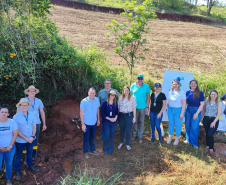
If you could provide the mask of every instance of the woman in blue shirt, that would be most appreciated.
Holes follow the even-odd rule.
[[[199,126],[201,116],[201,112],[203,108],[204,104],[204,97],[203,92],[200,91],[198,85],[198,83],[195,79],[191,80],[189,84],[190,88],[190,90],[186,92],[186,99],[187,107],[185,115],[185,123],[186,135],[186,139],[184,142],[185,144],[189,144],[190,143],[196,148],[198,148],[198,144]]]
[[[101,105],[101,110],[102,122],[104,130],[104,137],[105,135],[103,142],[103,150],[105,154],[112,154],[113,152],[113,148],[115,131],[117,126],[118,110],[118,106],[116,100],[117,93],[113,90],[108,93],[108,97],[107,101],[103,102],[102,107]]]
[[[11,181],[12,168],[14,155],[16,149],[14,144],[16,140],[18,132],[18,128],[16,123],[12,120],[8,118],[9,114],[9,110],[7,106],[5,105],[3,105],[0,109],[0,170],[1,170],[3,158],[4,158],[6,174],[6,180],[7,178],[6,184],[8,185],[12,184]]]

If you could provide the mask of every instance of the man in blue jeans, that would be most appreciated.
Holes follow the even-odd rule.
[[[18,104],[16,105],[20,110],[15,116],[14,114],[13,120],[17,123],[18,127],[18,136],[16,142],[16,151],[14,161],[14,168],[16,181],[20,179],[21,164],[21,160],[22,154],[24,149],[26,149],[26,162],[28,170],[32,172],[36,172],[39,170],[35,168],[34,169],[33,164],[32,157],[36,131],[36,125],[38,121],[35,114],[32,112],[28,111],[29,106],[31,106],[31,102],[29,102],[26,98],[22,98]]]
[[[96,126],[99,126],[100,124],[100,120],[99,111],[100,103],[98,98],[94,96],[96,95],[96,91],[93,87],[89,89],[88,93],[88,97],[84,98],[81,102],[80,107],[80,115],[82,127],[84,139],[83,144],[83,149],[84,155],[86,159],[90,158],[89,154],[98,155],[100,154],[95,150],[95,141]]]

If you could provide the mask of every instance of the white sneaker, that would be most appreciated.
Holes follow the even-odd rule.
[[[172,140],[172,137],[169,137],[167,141],[167,144],[170,144]]]
[[[187,140],[184,141],[185,144],[189,144],[189,141]]]

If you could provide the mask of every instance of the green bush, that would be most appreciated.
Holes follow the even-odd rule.
[[[168,11],[166,12],[180,13],[185,14],[189,14],[196,10],[196,6],[184,1],[185,0],[153,0],[153,4],[156,8],[156,9],[160,11],[163,10]]]
[[[205,94],[205,88],[206,90],[206,94],[205,98],[207,98],[211,90],[217,90],[219,95],[219,97],[226,93],[226,88],[225,84],[226,78],[226,69],[224,66],[221,70],[220,68],[219,71],[213,71],[208,73],[204,73],[199,71],[195,71],[195,79],[197,79],[199,83],[199,86],[202,91],[203,89]]]
[[[114,88],[121,89],[127,82],[124,70],[119,71],[106,63],[106,56],[104,52],[100,50],[95,46],[80,48],[72,46],[64,39],[58,35],[58,31],[55,24],[53,23],[44,15],[49,12],[41,7],[40,12],[47,12],[38,14],[39,11],[32,11],[34,8],[29,8],[27,4],[19,4],[20,0],[10,2],[2,0],[0,8],[0,67],[0,103],[9,103],[15,110],[15,105],[24,94],[23,90],[33,83],[41,92],[38,96],[43,99],[46,106],[55,104],[59,99],[68,94],[75,94],[77,100],[80,100],[86,96],[88,90],[91,86],[95,86],[98,90],[103,88],[103,82],[105,78],[111,78]],[[36,10],[38,6],[34,6]]]

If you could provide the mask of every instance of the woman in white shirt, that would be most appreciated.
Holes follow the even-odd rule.
[[[120,139],[121,143],[119,144],[118,149],[121,149],[124,143],[124,135],[126,135],[126,146],[127,150],[131,150],[131,147],[129,146],[130,136],[131,130],[133,125],[136,121],[136,105],[137,105],[134,97],[130,94],[130,90],[129,86],[125,86],[122,91],[122,96],[120,96],[118,101],[119,113],[119,119],[118,117],[120,128]]]
[[[179,138],[181,134],[181,126],[184,115],[186,104],[186,96],[184,91],[180,90],[180,84],[178,80],[173,80],[172,84],[172,88],[169,93],[168,96],[167,101],[168,107],[168,111],[169,129],[169,137],[167,141],[167,144],[170,144],[172,140],[173,130],[174,132],[174,126],[176,130],[176,135],[174,143],[174,145],[178,145],[179,143]]]

